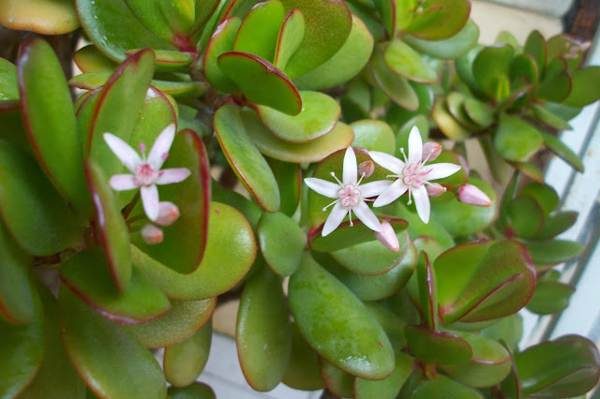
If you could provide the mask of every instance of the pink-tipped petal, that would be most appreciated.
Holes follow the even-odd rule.
[[[405,166],[404,162],[397,158],[389,154],[381,152],[372,151],[368,153],[375,163],[376,163],[382,167],[392,172],[397,175],[401,174],[401,173]]]
[[[375,165],[373,161],[371,160],[368,160],[361,162],[358,167],[358,172],[359,176],[364,176],[364,178],[368,178],[369,177],[374,173],[375,169]]]
[[[357,207],[353,210],[356,215],[361,222],[365,225],[372,230],[377,232],[381,231],[382,227],[377,217],[364,201],[361,201]]]
[[[161,243],[164,239],[164,234],[162,230],[158,227],[154,225],[149,223],[144,226],[141,230],[140,233],[144,242],[150,245],[155,245]]]
[[[428,175],[427,173],[426,178],[428,181],[440,179],[447,177],[457,172],[461,169],[460,165],[449,163],[436,163],[425,166],[428,170]]]
[[[148,156],[148,162],[157,170],[161,168],[167,156],[172,144],[175,137],[175,124],[169,124],[159,135],[155,141]]]
[[[430,161],[434,160],[440,155],[442,151],[442,145],[436,142],[426,142],[423,146],[422,155],[422,159],[425,163],[425,161]]]
[[[415,203],[417,213],[420,218],[424,223],[428,223],[430,218],[430,202],[427,191],[424,185],[412,190],[412,197]]]
[[[112,176],[109,180],[109,184],[111,188],[117,191],[125,191],[134,189],[140,187],[137,183],[134,175],[128,174],[118,174]]]
[[[400,246],[396,233],[393,228],[389,222],[385,220],[381,222],[381,227],[382,227],[381,231],[375,233],[375,236],[379,242],[380,242],[387,248],[394,252],[399,252]]]
[[[484,207],[489,207],[492,203],[491,199],[481,190],[477,187],[471,184],[465,184],[458,188],[457,194],[460,201],[466,204]]]
[[[136,167],[141,161],[141,159],[134,149],[130,145],[120,138],[110,133],[104,133],[103,137],[104,140],[111,150],[117,157],[127,168],[130,172],[135,173]]]
[[[368,198],[379,195],[394,183],[390,180],[380,180],[378,181],[371,182],[359,186],[359,189],[363,198]]]
[[[169,169],[164,169],[159,172],[159,176],[156,181],[156,184],[160,185],[164,185],[169,184],[178,183],[184,180],[189,177],[191,173],[189,169],[185,168],[171,168]]]
[[[423,145],[421,135],[418,128],[415,125],[411,130],[409,134],[408,143],[408,161],[414,164],[420,162],[422,159],[423,149]]]
[[[330,182],[322,179],[316,178],[305,178],[304,181],[307,186],[314,191],[324,196],[331,198],[337,198],[340,187],[339,185]]]
[[[180,214],[179,208],[173,203],[168,201],[164,201],[159,203],[159,213],[157,218],[156,223],[162,226],[170,226],[179,218]]]
[[[343,182],[346,184],[355,184],[357,181],[357,164],[356,157],[353,148],[349,146],[346,150],[343,163]]]
[[[381,207],[389,204],[397,199],[407,191],[407,186],[399,179],[391,184],[386,190],[382,192],[380,196],[376,199],[373,205],[375,207]]]
[[[327,236],[337,228],[342,222],[346,215],[347,215],[348,211],[342,207],[339,203],[336,203],[327,218],[323,227],[322,232],[322,236]]]
[[[430,197],[435,197],[439,196],[443,194],[447,191],[446,187],[436,183],[431,183],[426,185],[427,192]]]
[[[144,210],[147,216],[151,221],[155,221],[158,217],[159,211],[159,199],[158,190],[155,184],[150,186],[143,186],[140,191]]]

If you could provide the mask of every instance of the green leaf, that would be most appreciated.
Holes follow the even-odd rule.
[[[511,226],[517,236],[525,238],[533,238],[540,230],[544,222],[544,212],[540,205],[533,198],[520,196],[511,201],[508,207],[508,219]]]
[[[542,230],[538,234],[536,238],[539,239],[549,239],[554,237],[567,230],[574,225],[576,221],[578,216],[578,212],[574,211],[562,211],[550,216],[545,220]]]
[[[293,219],[281,213],[265,213],[261,218],[257,227],[257,233],[262,255],[269,266],[273,271],[282,277],[290,276],[296,271],[299,266],[306,242],[306,236],[304,232],[296,223]],[[286,240],[281,240],[283,236]]]
[[[479,37],[479,28],[472,20],[468,20],[464,27],[456,34],[446,39],[433,41],[429,40],[423,40],[410,35],[403,36],[403,40],[413,48],[423,53],[439,59],[455,59],[464,55],[477,44]]]
[[[230,206],[213,202],[211,208],[208,239],[205,254],[199,267],[192,273],[186,275],[178,273],[151,258],[136,248],[132,246],[132,258],[134,266],[142,271],[148,280],[163,290],[169,298],[183,300],[191,300],[215,297],[233,288],[248,272],[256,257],[256,244],[251,225],[240,212]],[[228,242],[228,251],[223,251],[223,242]]]
[[[539,31],[535,30],[528,35],[523,50],[525,53],[530,55],[534,60],[540,72],[543,71],[547,63],[547,51],[548,53],[546,42],[542,34]]]
[[[193,3],[186,6],[180,1],[169,2],[165,2],[158,0],[123,0],[136,18],[149,30],[159,37],[181,48],[194,46],[186,35],[193,27],[195,16],[195,8]]]
[[[164,49],[174,49],[166,40],[160,38],[148,30],[138,19],[123,0],[105,0],[101,1],[91,0],[76,0],[77,10],[83,29],[94,45],[107,56],[115,61],[122,62],[126,57],[125,51],[143,48]]]
[[[572,335],[566,335],[555,340],[541,343],[533,346],[515,355],[516,365],[524,394],[533,397],[569,398],[578,395],[584,394],[597,384],[600,374],[600,356],[594,343],[583,337]]]
[[[280,212],[291,217],[293,216],[299,204],[303,185],[302,175],[303,171],[298,164],[283,162],[272,159],[269,159],[268,162],[272,169],[279,187],[281,198]]]
[[[177,387],[184,387],[193,384],[204,368],[208,360],[211,345],[212,331],[212,325],[209,321],[205,326],[196,333],[187,339],[183,341],[165,348],[163,358],[163,365],[165,376],[168,382]]]
[[[291,332],[286,299],[283,291],[281,278],[263,266],[261,271],[256,272],[246,283],[242,293],[237,317],[236,338],[239,360],[246,379],[250,386],[257,391],[270,391],[280,383],[286,371],[291,351]]]
[[[84,302],[108,319],[122,324],[135,324],[153,319],[167,312],[171,307],[168,299],[159,289],[149,284],[138,271],[134,271],[133,275],[127,289],[120,293],[116,290],[107,266],[105,257],[101,251],[92,249],[80,253],[70,259],[60,267],[61,279],[64,284],[68,288]]]
[[[273,64],[278,68],[284,71],[290,59],[300,46],[304,37],[305,31],[305,20],[301,11],[294,7],[286,16],[279,30],[277,37],[277,43],[273,60]]]
[[[90,312],[88,308],[67,290],[62,289],[59,298],[63,339],[69,357],[83,380],[98,396],[119,399],[125,399],[138,396],[149,398],[163,399],[166,395],[165,382],[160,367],[150,352],[145,349],[128,333],[120,327],[110,322],[94,312]]]
[[[348,81],[357,75],[367,63],[372,52],[374,43],[374,39],[365,25],[359,17],[352,16],[352,28],[349,35],[341,48],[326,61],[317,67],[300,76],[294,78],[294,81],[298,87],[307,90],[320,90],[327,89],[338,86]]]
[[[295,163],[303,163],[318,162],[329,155],[350,145],[354,136],[352,129],[347,125],[341,122],[336,123],[335,127],[328,133],[323,136],[306,143],[291,143],[277,138],[260,120],[257,114],[253,111],[249,109],[241,109],[241,115],[247,134],[257,148],[264,154],[270,157],[281,161]],[[270,187],[271,192],[273,187]]]
[[[567,163],[576,170],[582,173],[584,172],[584,167],[583,162],[579,156],[556,136],[552,134],[545,132],[541,132],[542,137],[545,145],[549,150]]]
[[[394,370],[393,349],[384,331],[359,300],[342,284],[315,262],[309,255],[305,254],[301,268],[290,278],[289,289],[289,305],[301,332],[311,346],[323,357],[334,365],[354,375],[369,379],[385,378]],[[352,345],[346,345],[347,342],[352,342]]]
[[[315,351],[308,345],[302,336],[296,324],[292,322],[291,327],[291,337],[292,341],[290,358],[282,382],[286,385],[292,388],[302,390],[317,390],[323,388],[323,383],[320,372],[319,358]]]
[[[598,100],[600,97],[596,89],[600,84],[600,66],[589,66],[584,68],[574,71],[572,75],[572,91],[564,102],[573,107],[582,107],[590,104]]]
[[[282,2],[287,13],[294,8],[298,8],[304,16],[306,27],[304,37],[300,46],[290,59],[286,67],[286,72],[293,78],[300,76],[317,67],[332,57],[342,46],[348,37],[352,26],[352,15],[342,0],[334,0],[325,2],[316,0],[283,0]]]
[[[536,287],[536,290],[531,300],[527,306],[527,309],[532,312],[541,315],[546,315],[560,312],[568,307],[571,295],[575,292],[575,289],[569,285],[553,281],[539,281]]]
[[[532,198],[537,202],[544,212],[544,216],[547,216],[555,210],[560,205],[560,197],[553,187],[547,184],[542,183],[532,182],[523,187],[520,195]]]
[[[489,97],[497,101],[503,101],[508,97],[508,93],[505,93],[503,86],[508,78],[510,69],[514,54],[514,49],[510,46],[506,45],[502,47],[486,47],[479,52],[473,62],[472,67],[472,74],[479,88]]]
[[[213,201],[222,203],[230,206],[241,212],[254,229],[257,225],[263,213],[261,209],[256,203],[237,192],[228,189],[221,186],[218,182],[213,180],[211,187],[211,193]]]
[[[492,108],[484,102],[479,101],[475,98],[467,97],[464,103],[464,107],[465,111],[471,120],[472,120],[483,128],[487,128],[493,123],[494,119],[494,114]]]
[[[550,111],[546,106],[538,104],[533,104],[532,109],[533,113],[536,119],[548,126],[554,129],[561,130],[571,130],[572,128],[568,122],[561,117]]]
[[[206,78],[211,85],[220,90],[226,92],[234,92],[237,88],[236,84],[226,76],[219,66],[218,61],[219,56],[224,53],[233,49],[234,41],[238,30],[241,24],[241,20],[236,17],[227,19],[220,24],[211,37],[207,45],[203,59],[203,68]]]
[[[523,317],[518,313],[501,319],[496,321],[491,325],[482,329],[480,334],[483,336],[500,342],[504,342],[510,349],[515,350],[517,349],[523,335]]]
[[[268,106],[290,115],[297,115],[302,109],[302,101],[298,90],[285,74],[275,67],[271,63],[260,57],[250,53],[238,51],[228,51],[218,56],[218,64],[220,68],[227,77],[236,83],[247,99],[255,103]]]
[[[528,161],[541,147],[543,143],[543,137],[541,132],[535,127],[518,117],[507,114],[502,114],[494,136],[494,144],[495,148],[502,157],[509,161],[524,162]]]
[[[152,348],[171,347],[187,340],[194,336],[209,323],[216,306],[216,298],[209,298],[209,299],[173,302],[171,309],[166,313],[158,318],[144,323],[126,326],[126,328],[145,348]]]
[[[46,256],[54,254],[79,243],[81,230],[76,216],[62,199],[52,186],[38,166],[33,158],[20,149],[0,139],[0,215],[7,229],[19,245],[29,253],[38,256]]]
[[[545,71],[543,79],[539,88],[539,96],[544,99],[556,102],[561,102],[566,99],[567,99],[572,90],[573,83],[571,75],[569,71],[567,62],[561,58],[556,58],[549,63]]]
[[[376,49],[375,54],[371,61],[370,68],[370,72],[374,81],[380,89],[384,91],[387,96],[398,105],[411,111],[416,111],[419,106],[419,99],[415,91],[406,79],[399,75],[391,71],[385,62],[383,52]]]
[[[437,98],[433,108],[432,117],[435,122],[443,133],[450,139],[456,141],[463,141],[468,138],[471,134],[469,130],[458,122],[450,113],[443,99],[441,98]]]
[[[73,60],[77,66],[83,73],[98,72],[112,72],[117,66],[117,64],[102,53],[101,53],[95,45],[87,45],[76,51],[73,56]]]
[[[339,397],[348,398],[353,396],[353,388],[355,377],[352,375],[334,366],[330,363],[322,359],[321,364],[321,377],[327,389],[333,394]]]
[[[211,387],[203,383],[195,383],[184,388],[170,387],[168,390],[169,399],[216,399],[216,396]]]
[[[264,124],[279,138],[285,141],[295,143],[301,143],[311,141],[320,137],[330,132],[335,126],[339,118],[341,110],[338,104],[334,99],[323,93],[310,91],[302,91],[300,93],[302,100],[302,110],[295,117],[266,106],[256,106],[257,113]]]
[[[270,0],[255,5],[244,18],[238,32],[234,43],[233,50],[250,53],[269,61],[273,61],[280,27],[284,20],[284,10],[283,6],[279,0]]]
[[[86,166],[86,174],[90,191],[92,195],[97,223],[96,231],[105,254],[107,266],[116,289],[120,292],[126,291],[132,274],[129,231],[117,201],[108,183],[108,179],[99,167],[91,160]]]
[[[483,399],[483,396],[477,391],[466,387],[444,376],[440,375],[434,379],[423,382],[415,389],[411,399],[422,399],[443,398],[445,397],[455,399]]]
[[[243,121],[240,108],[234,105],[226,104],[217,110],[214,117],[214,126],[217,138],[225,156],[233,170],[254,199],[263,209],[273,212],[278,210],[280,205],[280,195],[275,177],[267,162],[255,146],[248,128]]]
[[[418,10],[414,14],[411,22],[406,30],[413,35],[421,39],[430,40],[437,40],[449,38],[460,32],[469,19],[470,10],[471,6],[469,0],[426,0],[418,4]]]
[[[528,258],[523,246],[513,241],[506,240],[493,242],[463,244],[446,251],[437,258],[434,264],[438,285],[440,317],[446,325],[456,321],[471,322],[490,320],[513,314],[527,304],[535,288],[535,270],[528,262]]]
[[[400,39],[395,39],[389,43],[384,53],[384,59],[387,66],[394,72],[410,80],[425,83],[434,83],[437,79],[437,73],[422,58],[420,54]]]
[[[0,3],[0,24],[8,29],[36,32],[43,35],[57,35],[69,33],[75,30],[79,27],[79,22],[77,13],[71,1],[67,0],[60,0],[56,1],[48,0],[7,0]]]
[[[527,250],[533,261],[537,265],[555,265],[572,259],[578,256],[582,253],[584,248],[580,243],[566,240],[555,240],[535,241],[531,241],[526,244]]]
[[[407,343],[411,353],[424,362],[445,365],[457,364],[462,365],[469,361],[472,356],[472,350],[469,344],[461,337],[453,333],[448,332],[432,331],[424,327],[418,326],[407,326],[405,330]]]
[[[414,365],[413,359],[409,356],[403,353],[398,353],[396,356],[396,363],[394,371],[386,378],[378,381],[356,378],[354,384],[354,393],[356,399],[370,399],[374,398],[383,399],[394,399],[396,398],[405,382],[413,371]]]
[[[0,102],[17,100],[19,99],[19,95],[17,79],[17,70],[16,66],[4,58],[0,58]]]
[[[377,151],[394,154],[396,147],[396,141],[394,133],[391,127],[386,123],[382,121],[373,119],[366,119],[354,122],[350,125],[354,132],[354,136],[353,147],[359,147],[367,149],[369,151]]]

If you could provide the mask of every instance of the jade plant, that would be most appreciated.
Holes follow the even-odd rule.
[[[219,304],[239,299],[235,337],[240,365],[250,388],[268,392],[281,383],[300,390],[323,390],[323,396],[386,399],[579,398],[595,387],[600,376],[599,349],[585,337],[570,335],[524,347],[521,309],[544,316],[565,309],[575,288],[561,281],[560,265],[577,257],[583,249],[579,243],[557,238],[577,221],[577,211],[561,209],[557,193],[544,179],[543,168],[550,152],[582,172],[583,162],[559,137],[582,108],[600,99],[600,66],[584,66],[586,44],[562,34],[547,38],[533,31],[523,44],[504,31],[492,46],[479,44],[479,27],[471,20],[469,0],[174,0],[5,0],[0,3],[0,30],[14,33],[16,53],[0,63],[0,398],[205,399],[216,397],[210,386],[197,382],[210,353],[213,313]],[[466,143],[478,144],[487,165],[474,162]],[[60,42],[78,43],[71,51],[57,51]]]

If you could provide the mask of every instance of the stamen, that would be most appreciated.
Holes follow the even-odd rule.
[[[349,216],[349,224],[352,228],[353,224],[352,216],[352,212],[351,210],[348,212]]]
[[[139,146],[140,152],[142,156],[142,158],[145,158],[145,153],[146,147],[144,143],[140,143]]]
[[[356,186],[359,186],[360,185],[362,181],[365,176],[365,175],[366,174],[362,173],[359,179],[356,184]]]
[[[412,190],[410,189],[408,189],[408,194],[409,196],[408,203],[406,204],[411,205],[412,203]]]
[[[336,181],[339,185],[343,185],[343,183],[339,180],[335,174],[336,173],[332,171],[330,174]]]
[[[408,159],[406,154],[404,148],[400,148],[400,150],[403,156],[405,164],[406,163],[408,163]]]
[[[334,201],[322,208],[322,211],[326,211],[329,208],[337,203],[337,200]]]

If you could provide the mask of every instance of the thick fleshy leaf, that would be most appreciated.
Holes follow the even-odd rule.
[[[65,285],[69,289],[83,301],[107,318],[118,323],[131,324],[143,322],[157,317],[170,310],[170,303],[166,296],[157,288],[149,284],[139,272],[135,270],[127,288],[123,293],[119,293],[115,287],[108,269],[104,255],[100,250],[88,250],[73,257],[61,266],[61,279]]]
[[[164,49],[174,49],[166,40],[160,38],[151,32],[137,19],[128,6],[123,0],[105,0],[101,1],[91,0],[76,0],[78,14],[84,31],[98,49],[115,61],[123,61],[126,57],[126,50],[145,48]]]
[[[494,119],[493,111],[491,107],[485,103],[477,100],[477,99],[469,97],[465,99],[464,105],[465,111],[471,120],[478,124],[483,128],[489,127],[493,123]]]
[[[321,378],[320,371],[319,358],[315,351],[308,345],[300,333],[296,324],[292,322],[291,326],[292,342],[290,360],[283,378],[282,382],[292,388],[303,390],[317,390],[323,388],[323,382]]]
[[[483,399],[483,396],[477,391],[460,384],[444,376],[440,375],[434,379],[425,381],[418,386],[414,391],[410,399],[427,399],[448,397],[454,399]]]
[[[332,57],[342,46],[348,37],[352,26],[352,19],[351,14],[344,2],[340,0],[334,0],[325,2],[316,0],[282,0],[283,5],[288,13],[291,9],[298,8],[304,16],[306,28],[304,36],[300,46],[290,59],[286,67],[286,72],[293,78],[300,76],[317,67]]]
[[[447,332],[432,331],[426,328],[418,326],[407,326],[405,331],[408,347],[411,353],[424,362],[445,365],[459,364],[460,365],[467,363],[471,358],[473,354],[470,345],[461,337],[453,333]]]
[[[296,271],[300,264],[301,259],[306,243],[306,235],[293,219],[281,213],[265,213],[261,218],[257,227],[257,233],[262,255],[269,266],[274,272],[283,277],[291,275]],[[281,239],[285,236],[285,240]]]
[[[542,209],[538,203],[533,199],[529,197],[516,197],[510,204],[508,208],[508,218],[510,225],[518,237],[531,238],[539,232],[542,227],[544,220],[544,214]]]
[[[545,40],[542,34],[539,31],[535,30],[529,34],[527,38],[523,49],[525,53],[526,53],[533,57],[534,60],[541,72],[546,65],[547,57],[547,48]]]
[[[159,37],[182,49],[186,49],[193,48],[193,44],[188,36],[189,31],[194,27],[195,17],[195,6],[194,2],[187,2],[187,5],[180,1],[170,2],[165,2],[158,0],[123,0],[127,5],[135,17],[149,30]],[[203,3],[203,7],[208,6]]]
[[[554,188],[548,184],[533,182],[528,184],[522,189],[521,196],[526,196],[534,199],[543,210],[545,216],[547,216],[557,209],[560,203],[560,197]]]
[[[398,310],[395,304],[390,304],[399,296],[395,296],[388,303],[384,302],[374,303],[373,302],[366,304],[369,312],[374,316],[384,329],[394,349],[397,360],[407,345],[405,335],[406,320],[415,321],[410,317],[399,316],[395,311]]]
[[[268,106],[290,115],[297,115],[302,109],[302,101],[299,92],[295,86],[284,73],[262,58],[250,53],[238,51],[231,51],[221,54],[218,58],[218,66],[229,79],[235,82],[246,97],[252,102]]]
[[[167,313],[156,319],[144,323],[127,326],[126,329],[144,346],[148,348],[155,348],[168,347],[179,344],[192,337],[199,331],[206,326],[210,319],[216,306],[216,298],[211,298],[207,299],[187,301],[173,302],[172,307]]]
[[[479,37],[479,27],[470,19],[463,28],[456,34],[446,39],[434,41],[428,40],[424,40],[408,35],[404,36],[403,40],[416,50],[436,58],[443,59],[455,59],[464,55],[477,44]]]
[[[216,399],[216,396],[214,392],[211,387],[203,383],[195,383],[184,388],[170,387],[168,390],[169,399]]]
[[[452,37],[460,31],[468,21],[471,7],[469,0],[427,0],[418,4],[422,11],[414,14],[410,24],[406,30],[416,37],[427,40],[438,40]]]
[[[486,47],[478,53],[472,65],[472,74],[480,90],[493,99],[499,101],[505,100],[508,95],[505,91],[504,85],[508,78],[511,64],[515,50],[509,46],[502,47]]]
[[[472,322],[490,320],[513,314],[527,304],[533,294],[535,287],[535,271],[528,261],[528,257],[523,246],[513,241],[505,241],[463,244],[455,247],[443,253],[435,260],[434,267],[438,284],[440,318],[447,324],[455,321]]]
[[[325,360],[321,359],[321,377],[327,389],[333,394],[341,398],[348,398],[353,396],[353,388],[355,377],[352,375],[336,367]]]
[[[15,398],[31,383],[41,366],[44,354],[44,317],[39,297],[36,291],[33,300],[33,314],[30,323],[23,326],[13,326],[0,319],[0,351],[4,359],[0,364],[0,398]]]
[[[60,293],[59,301],[60,305],[63,340],[70,359],[87,386],[99,396],[117,399],[125,399],[137,396],[148,398],[163,399],[166,395],[166,389],[163,375],[159,366],[151,353],[145,349],[127,332],[94,312],[90,312],[88,307],[81,302],[67,290],[63,289]]]
[[[546,132],[541,132],[542,137],[545,145],[548,149],[567,163],[571,166],[576,170],[580,172],[584,172],[584,167],[583,162],[579,156],[556,136]]]
[[[548,64],[544,73],[544,77],[540,85],[538,93],[540,97],[549,101],[561,102],[567,98],[571,92],[573,85],[571,73],[569,72],[566,60],[559,58],[555,58]]]
[[[547,397],[558,398],[568,398],[583,394],[596,385],[600,376],[600,356],[594,343],[583,337],[572,335],[568,335],[530,347],[515,355],[516,365],[524,394],[532,397],[541,398]]]
[[[241,212],[254,229],[256,227],[263,213],[263,212],[259,206],[253,201],[241,194],[223,187],[217,182],[213,180],[211,187],[212,195],[212,200],[215,202],[219,202],[230,206]]]
[[[163,228],[164,234],[164,240],[158,245],[147,245],[141,240],[136,240],[136,245],[143,251],[161,263],[180,273],[191,273],[199,266],[205,250],[208,233],[210,197],[210,174],[207,154],[204,145],[196,133],[191,130],[185,130],[178,133],[169,152],[169,156],[163,168],[176,168],[185,167],[191,172],[190,176],[181,183],[163,186],[160,191],[161,201],[171,201],[179,208],[180,216],[174,224]]]
[[[214,117],[214,126],[217,138],[225,156],[233,170],[257,203],[264,209],[271,212],[277,211],[280,205],[280,195],[275,177],[267,162],[255,146],[252,139],[252,134],[248,134],[250,130],[243,121],[240,108],[231,104],[226,104],[217,110]]]
[[[519,313],[500,319],[496,321],[492,324],[486,327],[481,330],[481,335],[505,344],[509,348],[513,350],[517,349],[523,335],[523,317]]]
[[[277,43],[273,60],[273,64],[279,69],[284,70],[290,59],[300,46],[304,37],[305,31],[305,20],[301,11],[294,7],[286,16],[279,30],[277,37]]]
[[[562,212],[558,212],[548,217],[545,221],[542,230],[538,234],[536,238],[539,239],[549,239],[554,237],[567,230],[574,225],[576,221],[578,216],[578,212],[574,211],[566,211]]]
[[[0,215],[9,232],[15,239],[20,246],[32,255],[43,256],[53,255],[69,247],[78,244],[80,240],[81,227],[78,223],[78,219],[52,186],[36,163],[34,159],[22,150],[0,139]]]
[[[352,129],[347,125],[341,122],[336,123],[335,127],[327,134],[321,137],[306,143],[291,143],[277,138],[260,120],[257,114],[249,109],[242,109],[241,114],[247,134],[249,137],[262,153],[270,157],[281,161],[295,163],[301,163],[318,162],[332,153],[347,147],[351,144],[354,136]]]
[[[353,147],[359,147],[367,149],[369,151],[376,151],[394,154],[396,147],[396,141],[394,133],[390,126],[386,123],[382,121],[371,119],[355,121],[350,125],[354,132],[354,136]]]
[[[447,107],[446,102],[439,98],[435,102],[432,114],[433,119],[440,129],[449,139],[456,141],[463,141],[471,135],[470,131],[458,122],[450,113]]]
[[[199,267],[193,273],[185,275],[178,273],[149,257],[133,246],[132,255],[134,267],[139,268],[151,282],[163,290],[169,298],[183,300],[194,300],[215,297],[233,288],[246,274],[254,262],[256,255],[257,247],[251,225],[239,211],[227,205],[212,202],[208,239],[205,254]],[[224,242],[228,242],[228,251],[222,251]]]
[[[303,185],[303,179],[302,181],[303,172],[302,168],[297,164],[279,161],[270,158],[268,161],[278,183],[281,199],[280,212],[291,217],[293,216],[299,204]]]
[[[437,76],[434,70],[422,59],[420,54],[400,39],[395,39],[389,43],[384,53],[385,64],[394,72],[410,80],[425,83],[431,83],[437,81]]]
[[[359,300],[341,283],[314,261],[309,255],[305,254],[301,268],[290,278],[289,291],[289,302],[292,313],[303,335],[311,346],[323,357],[336,366],[354,375],[369,379],[385,378],[394,370],[393,349],[384,331]]]
[[[4,58],[0,58],[0,102],[19,100],[19,95],[17,79],[17,70],[16,66]]]
[[[354,384],[354,397],[357,399],[370,399],[374,398],[383,399],[395,399],[400,391],[405,382],[413,370],[414,366],[413,358],[403,353],[400,353],[396,355],[396,365],[394,370],[389,376],[382,380],[376,381],[356,378]]]
[[[571,130],[572,128],[570,124],[566,120],[554,113],[547,107],[543,105],[538,104],[534,104],[532,107],[533,114],[537,120],[554,129],[561,130]]]
[[[572,91],[565,101],[566,104],[575,107],[582,107],[592,103],[598,100],[600,96],[595,88],[600,84],[600,66],[590,66],[574,71],[572,75]]]
[[[236,90],[236,84],[225,75],[218,65],[218,57],[225,52],[232,50],[236,35],[241,23],[239,18],[235,17],[226,20],[218,26],[207,45],[203,59],[203,68],[206,78],[211,85],[224,92],[232,92]]]
[[[494,138],[494,145],[496,149],[503,158],[510,161],[523,162],[527,161],[539,150],[543,143],[543,138],[541,132],[531,125],[518,117],[507,114],[502,114]]]
[[[573,287],[569,285],[555,281],[539,281],[536,287],[536,290],[531,300],[527,306],[527,309],[532,312],[541,315],[557,313],[568,307],[570,298],[575,291]]]
[[[339,105],[334,99],[323,93],[310,91],[304,91],[300,93],[302,100],[302,109],[299,114],[292,116],[269,107],[260,105],[256,107],[259,116],[263,123],[279,138],[285,141],[295,143],[301,143],[311,141],[320,137],[328,133],[333,129],[339,118],[341,110]]]
[[[101,53],[95,45],[88,45],[83,47],[74,53],[73,60],[79,69],[84,73],[95,72],[112,72],[117,66],[117,64],[102,53]]]
[[[236,340],[240,364],[247,381],[252,388],[258,391],[270,391],[280,383],[286,371],[291,351],[291,332],[286,299],[283,291],[281,278],[263,266],[262,270],[256,272],[246,283],[242,293],[237,317]]]
[[[273,61],[280,27],[284,20],[284,10],[283,6],[279,0],[270,0],[255,5],[244,18],[236,36],[233,48],[236,51],[240,51],[250,53],[269,61]]]
[[[130,247],[130,239],[128,227],[122,215],[116,198],[108,184],[108,178],[94,162],[90,161],[86,166],[86,173],[89,189],[91,193],[95,211],[97,233],[106,256],[106,264],[116,289],[120,292],[126,291],[132,274]]]
[[[419,106],[419,100],[415,91],[406,79],[391,71],[384,61],[383,51],[376,49],[370,65],[370,71],[375,82],[384,93],[394,102],[401,107],[411,111],[416,111]]]
[[[79,27],[79,22],[75,8],[72,1],[67,0],[5,0],[0,5],[0,24],[6,28],[10,29],[35,32],[44,35],[57,35],[69,33],[75,30]]]
[[[338,86],[346,82],[355,76],[361,71],[368,61],[373,49],[374,41],[369,31],[360,18],[352,16],[352,28],[349,35],[344,44],[334,55],[322,64],[302,75],[293,79],[299,88],[311,90],[322,90]]]
[[[12,324],[25,324],[31,322],[34,317],[34,301],[36,296],[35,289],[28,273],[27,268],[31,261],[30,257],[20,249],[9,235],[4,226],[0,222],[0,259],[2,259],[2,267],[0,267],[0,319],[8,322]]]
[[[184,387],[193,383],[201,373],[207,363],[211,345],[212,333],[212,325],[209,321],[205,326],[196,333],[187,339],[183,341],[165,348],[163,358],[163,365],[165,376],[168,382],[177,387]]]
[[[534,241],[530,241],[526,244],[527,250],[533,261],[536,265],[556,265],[574,258],[578,256],[582,253],[584,248],[580,243],[572,241],[553,239],[555,240]]]

